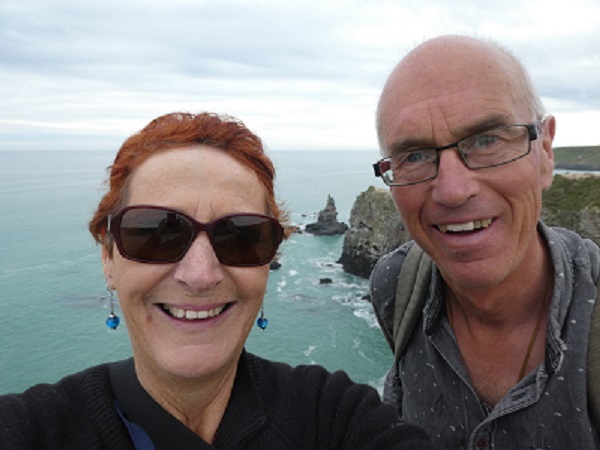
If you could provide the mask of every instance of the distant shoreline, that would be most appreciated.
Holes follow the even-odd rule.
[[[577,164],[559,163],[555,163],[555,169],[563,170],[586,171],[600,171],[600,166],[591,164]]]

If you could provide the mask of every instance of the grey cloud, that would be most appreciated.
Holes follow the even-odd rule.
[[[496,1],[446,1],[334,0],[323,1],[233,0],[167,0],[140,1],[24,0],[0,4],[0,148],[11,148],[19,138],[12,121],[33,124],[16,127],[25,136],[67,140],[70,132],[77,136],[86,132],[98,142],[120,138],[132,121],[141,122],[169,109],[211,108],[240,115],[246,121],[257,123],[278,146],[306,138],[306,130],[328,130],[336,139],[319,132],[314,134],[315,147],[337,140],[341,149],[360,141],[355,135],[346,143],[336,137],[353,133],[365,135],[359,146],[374,145],[373,112],[380,88],[394,64],[413,45],[436,34],[457,32],[497,38],[523,59],[543,97],[570,101],[569,108],[600,107],[598,41],[593,29],[555,35],[539,25],[540,10],[532,16],[530,2],[509,0],[500,6]]]

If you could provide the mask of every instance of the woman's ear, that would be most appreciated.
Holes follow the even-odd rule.
[[[112,290],[115,289],[114,276],[113,278],[114,265],[114,261],[107,248],[103,243],[101,246],[101,254],[102,264],[103,270],[108,288]]]

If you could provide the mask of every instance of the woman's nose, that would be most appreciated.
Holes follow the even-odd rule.
[[[201,291],[213,288],[219,284],[224,278],[224,271],[222,265],[219,261],[205,232],[200,232],[192,243],[186,254],[177,264],[174,275],[176,280],[184,284],[194,292]]]

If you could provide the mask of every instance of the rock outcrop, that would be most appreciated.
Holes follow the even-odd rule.
[[[410,236],[398,214],[387,190],[370,187],[358,196],[353,206],[350,217],[350,228],[345,234],[341,258],[338,261],[346,272],[362,277],[368,278],[377,260],[382,256],[410,239]],[[543,193],[542,219],[547,225],[564,227],[576,232],[582,236],[591,239],[600,245],[600,176],[569,175],[555,175],[552,187]]]
[[[380,257],[410,239],[410,237],[403,224],[387,189],[379,189],[372,186],[357,197],[350,214],[350,228],[346,233],[343,244],[342,254],[338,262],[346,272],[365,278],[369,276],[374,265]]]
[[[334,200],[329,194],[325,208],[319,212],[317,222],[311,224],[307,224],[305,228],[306,232],[317,235],[331,235],[344,234],[348,229],[348,225],[337,220],[337,215],[338,215]]]

